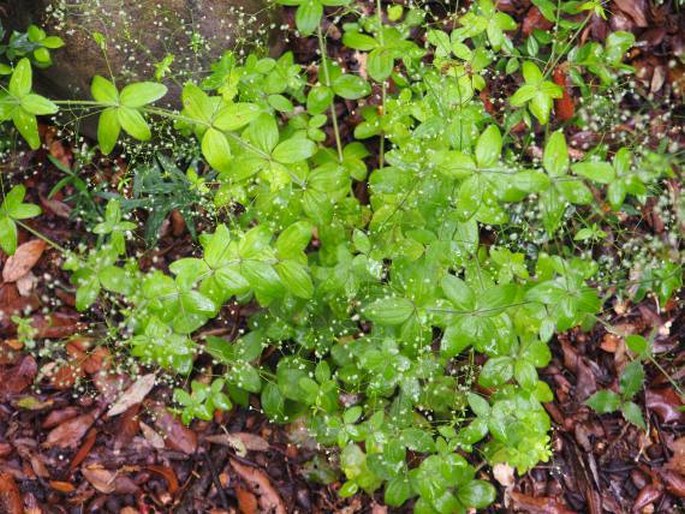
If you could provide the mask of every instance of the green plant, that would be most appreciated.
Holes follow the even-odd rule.
[[[646,425],[640,407],[631,399],[642,389],[644,382],[644,370],[641,363],[637,360],[626,365],[620,376],[619,387],[619,394],[609,390],[601,390],[595,393],[585,401],[587,405],[600,414],[606,414],[620,410],[623,416],[626,420],[642,429],[646,429]]]
[[[41,213],[41,209],[36,205],[29,203],[24,203],[24,199],[26,192],[26,188],[22,185],[17,185],[5,194],[0,209],[0,247],[7,255],[13,255],[16,250],[18,238],[17,229],[17,224],[22,224],[21,220],[36,217]]]
[[[151,117],[169,119],[181,137],[197,142],[185,173],[164,155],[135,173],[133,198],[111,197],[96,227],[97,246],[69,253],[65,264],[76,290],[76,307],[83,312],[96,302],[108,302],[134,357],[190,379],[191,392],[178,388],[174,394],[184,420],[212,418],[213,410],[248,404],[250,394],[259,395],[261,409],[274,421],[289,422],[302,418],[321,444],[338,447],[345,495],[384,489],[385,502],[396,507],[415,497],[417,513],[449,513],[484,507],[494,500],[494,487],[475,476],[482,456],[489,464],[505,462],[523,472],[550,457],[549,419],[542,404],[552,400],[552,390],[537,374],[552,358],[548,343],[555,333],[575,327],[592,328],[602,307],[603,275],[591,254],[575,257],[568,241],[601,239],[604,201],[621,213],[640,204],[669,166],[652,173],[632,164],[648,159],[648,152],[618,149],[614,155],[602,144],[572,163],[564,129],[556,122],[553,106],[564,89],[546,78],[560,60],[568,57],[583,22],[560,16],[602,6],[560,2],[553,13],[561,31],[558,42],[537,33],[527,39],[525,59],[506,34],[516,25],[490,1],[475,2],[453,31],[430,28],[425,49],[411,39],[413,28],[425,26],[423,10],[394,6],[345,25],[344,45],[367,54],[367,73],[380,92],[378,106],[369,101],[372,88],[364,77],[344,71],[327,57],[324,31],[319,27],[325,2],[297,2],[297,28],[304,34],[316,33],[322,56],[316,80],[312,84],[289,52],[276,59],[249,56],[241,63],[230,52],[223,55],[204,82],[184,84],[180,114],[151,105],[167,93],[163,86],[149,82],[128,84],[120,90],[101,76],[93,80],[93,102],[67,102],[68,108],[102,110],[98,132],[101,151],[113,152],[123,130],[140,141],[149,138]],[[137,226],[124,215],[140,207],[152,208],[145,234],[151,243],[169,209],[198,204],[209,198],[212,230],[197,234],[197,253],[161,268],[142,269],[127,241]],[[198,331],[224,311],[249,304],[260,308],[245,319],[245,332],[233,340],[200,337]],[[597,409],[620,408],[636,423],[632,401],[640,371],[635,364],[621,378],[621,393],[602,394]],[[513,93],[501,114],[488,112],[481,97],[492,70],[505,70]],[[335,117],[335,97],[367,101],[352,139],[344,141]],[[654,289],[664,302],[676,292],[683,268],[674,263],[654,271],[642,294]],[[202,351],[213,358],[211,384],[191,379],[196,357]],[[335,150],[322,144],[329,121],[336,141]],[[530,158],[523,149],[541,145],[541,162]],[[595,72],[580,61],[573,64],[580,77]],[[524,137],[513,130],[522,119],[531,128]],[[487,240],[487,235],[508,232],[522,237]],[[611,70],[622,66],[616,56],[602,62]],[[537,2],[548,16],[549,2]]]

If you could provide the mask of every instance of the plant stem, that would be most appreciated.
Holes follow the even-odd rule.
[[[382,16],[382,7],[381,0],[376,0],[376,13],[378,18],[379,30],[378,36],[381,47],[384,47],[384,37],[382,27],[383,23]],[[385,137],[381,127],[380,137],[379,158],[379,168],[384,168]],[[381,117],[385,116],[385,107],[387,92],[387,87],[385,79],[381,84]]]
[[[18,225],[35,236],[42,240],[49,245],[60,252],[66,254],[70,252],[68,250],[44,235],[23,222],[19,220],[14,219],[13,221]]]
[[[324,73],[324,78],[326,87],[331,88],[331,83],[328,65],[327,53],[321,25],[320,23],[317,27],[317,33],[320,52],[321,53],[322,65]],[[339,163],[343,161],[343,155],[342,146],[335,105],[335,96],[332,97],[330,108],[333,127]]]

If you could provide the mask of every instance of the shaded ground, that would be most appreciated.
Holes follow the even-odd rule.
[[[3,281],[0,286],[0,484],[0,512],[112,512],[125,514],[156,512],[387,512],[387,508],[367,497],[342,500],[335,495],[340,482],[320,487],[306,477],[334,474],[320,459],[321,467],[311,463],[318,450],[299,428],[270,425],[255,409],[234,411],[216,417],[213,423],[195,422],[190,430],[160,407],[169,401],[173,384],[158,383],[151,391],[150,377],[122,375],[109,350],[91,343],[110,328],[83,318],[74,309],[73,289],[61,268],[61,255],[25,230],[20,230],[20,255],[12,264],[2,255]],[[647,363],[647,387],[636,397],[649,426],[646,433],[627,423],[619,414],[598,416],[582,403],[597,389],[614,388],[627,357],[623,337],[608,333],[601,323],[588,335],[577,330],[557,337],[552,344],[554,361],[540,374],[554,390],[556,401],[546,406],[553,422],[553,459],[519,478],[503,465],[480,473],[487,479],[501,484],[501,497],[489,512],[571,513],[678,512],[685,497],[685,414],[679,397],[666,375],[682,386],[685,381],[685,313],[682,302],[672,301],[661,308],[650,298],[637,305],[608,300],[603,320],[624,333],[655,333],[655,354],[664,372]],[[655,98],[648,117],[653,120],[671,108],[671,102],[682,102],[683,65],[668,65],[684,45],[683,18],[668,1],[662,9],[649,8],[646,1],[611,3],[614,15],[608,23],[596,18],[583,37],[603,38],[609,30],[634,30],[642,44],[631,57],[643,92]],[[72,207],[61,194],[47,200],[50,189],[62,176],[46,156],[70,165],[73,141],[56,139],[54,129],[44,128],[49,151],[15,153],[0,172],[14,175],[15,182],[25,176],[30,200],[42,206],[45,214],[29,223],[36,231],[65,246],[84,237],[84,225],[69,218]],[[144,252],[140,261],[149,266],[154,259],[164,263],[192,253],[192,242],[180,218],[172,215],[157,249]],[[19,312],[31,321],[40,348],[52,339],[55,350],[40,356],[20,344],[12,314]],[[654,238],[666,237],[658,211],[650,205],[625,223]],[[103,161],[84,171],[96,183],[117,185],[124,162]],[[536,23],[529,1],[499,2],[521,22]],[[339,47],[339,33],[330,29],[330,52],[353,69],[361,65],[352,53]],[[292,41],[291,45],[300,63],[315,62],[315,40]],[[647,137],[657,141],[663,130],[683,142],[677,125],[683,107],[675,108],[673,126],[647,126]],[[338,105],[344,139],[356,122],[354,102]],[[242,320],[238,309],[232,325],[211,331],[228,336]],[[98,312],[92,312],[89,320],[102,320]],[[678,190],[680,182],[673,180],[669,186]],[[131,399],[144,397],[141,405]]]

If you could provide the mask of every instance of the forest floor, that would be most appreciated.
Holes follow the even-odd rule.
[[[320,450],[298,426],[271,425],[256,407],[217,414],[213,422],[196,421],[188,428],[162,408],[170,399],[173,386],[157,385],[152,391],[134,377],[108,373],[108,349],[91,350],[90,344],[105,327],[86,325],[74,306],[74,296],[57,251],[24,230],[19,232],[23,250],[15,265],[19,270],[4,269],[0,292],[0,513],[79,512],[147,513],[156,512],[288,512],[385,513],[381,497],[356,496],[345,500],[337,496],[340,480],[324,487],[307,478],[329,470],[316,468]],[[646,363],[647,379],[636,400],[646,417],[648,430],[643,431],[616,414],[598,416],[583,403],[595,390],[615,386],[627,355],[624,341],[598,324],[589,334],[576,330],[555,337],[552,343],[553,361],[540,374],[555,392],[555,400],[545,406],[553,421],[552,458],[521,477],[505,466],[479,471],[500,487],[499,499],[487,512],[527,512],[535,514],[598,513],[668,513],[681,511],[685,494],[685,411],[672,383],[685,383],[685,310],[682,298],[660,307],[651,297],[636,305],[608,300],[604,320],[627,333],[654,333],[656,364]],[[667,109],[674,84],[685,81],[683,66],[669,67],[669,62],[685,45],[685,24],[682,13],[649,7],[648,1],[616,2],[612,23],[596,18],[583,37],[603,38],[610,30],[633,30],[641,44],[631,58],[637,77],[651,85],[656,112]],[[43,215],[27,223],[32,229],[63,245],[84,238],[84,225],[70,216],[72,206],[59,195],[48,199],[49,190],[64,176],[54,162],[71,165],[74,139],[58,137],[55,127],[41,126],[47,148],[14,153],[0,172],[22,170],[30,200],[42,207]],[[143,252],[141,260],[165,262],[192,254],[193,242],[180,219],[173,214],[156,249]],[[29,352],[17,336],[16,312],[30,320],[35,340],[51,340],[62,346],[59,360]],[[115,189],[126,163],[119,159],[103,159],[85,173]],[[660,238],[664,229],[657,210],[649,203],[632,223],[648,236]],[[499,2],[522,25],[540,22],[528,1]],[[289,42],[298,63],[316,61],[316,41],[312,38]],[[343,139],[357,122],[353,100],[338,106]],[[144,399],[118,416],[107,415],[107,405],[142,395]],[[354,55],[331,38],[330,56],[354,67]],[[683,184],[673,179],[669,185],[676,192]]]

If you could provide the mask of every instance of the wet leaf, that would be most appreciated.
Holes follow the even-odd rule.
[[[287,510],[283,501],[265,473],[257,468],[242,464],[231,458],[230,463],[236,472],[259,497],[258,501],[260,508],[259,512],[272,512],[276,514],[285,514]]]
[[[157,416],[155,420],[155,424],[165,438],[166,445],[170,448],[190,455],[195,453],[197,449],[197,436],[193,431],[186,427],[174,416],[163,407],[155,408]]]
[[[96,464],[94,465],[81,468],[81,472],[88,482],[98,491],[105,494],[110,494],[114,492],[116,488],[115,483],[116,477],[116,473],[108,470]]]
[[[152,373],[143,376],[138,379],[127,389],[121,395],[112,405],[107,413],[109,417],[117,416],[129,409],[129,408],[142,402],[155,385],[156,378],[156,374]]]
[[[34,239],[18,246],[14,254],[8,258],[2,272],[2,277],[5,282],[14,282],[23,276],[34,267],[42,255],[46,247],[46,243],[39,239]]]
[[[67,421],[59,425],[50,431],[44,444],[46,447],[76,448],[88,430],[97,418],[98,412],[95,410],[89,413],[78,416]]]

